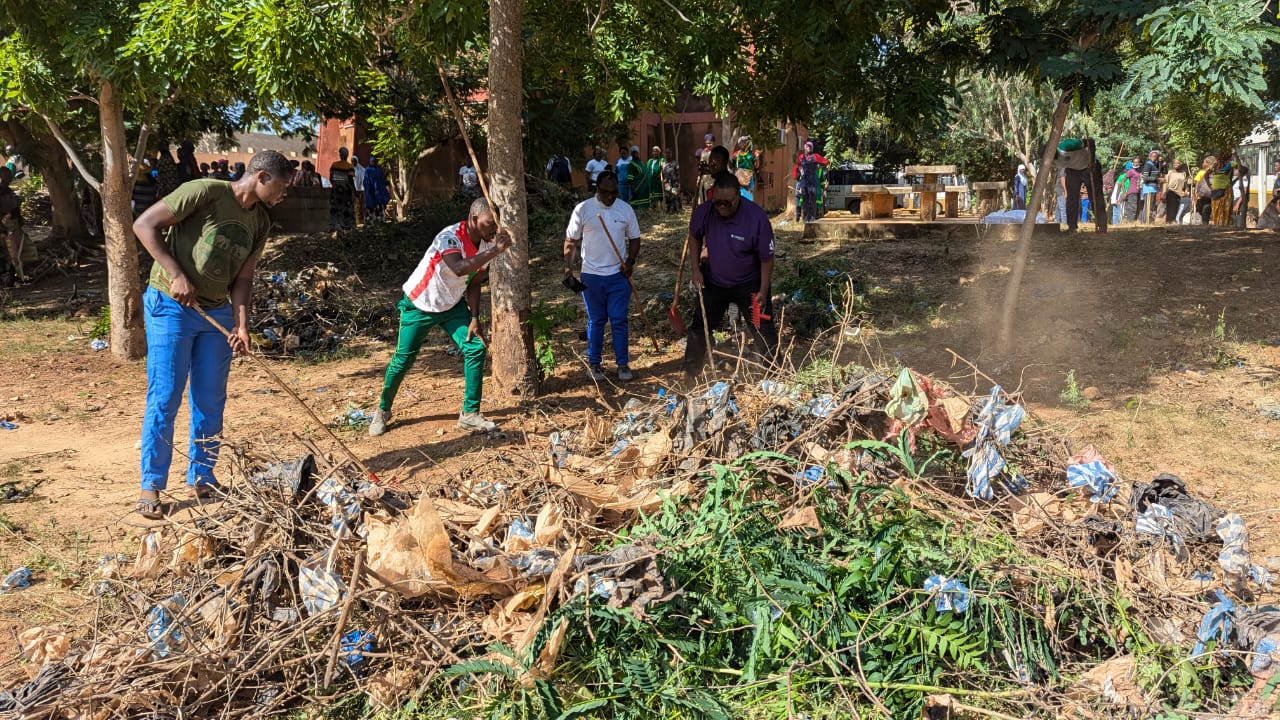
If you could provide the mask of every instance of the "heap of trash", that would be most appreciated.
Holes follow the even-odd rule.
[[[1132,639],[1139,635],[1182,654],[1170,663],[1252,672],[1259,693],[1280,666],[1280,611],[1255,605],[1273,578],[1249,553],[1247,524],[1196,497],[1185,482],[1167,473],[1148,481],[1125,481],[1101,453],[1053,438],[1000,386],[972,398],[909,368],[890,375],[851,366],[835,375],[828,391],[778,378],[749,383],[724,380],[684,394],[667,390],[506,449],[482,451],[464,469],[420,492],[376,482],[351,466],[314,452],[285,458],[236,453],[224,500],[147,534],[133,556],[105,556],[97,569],[98,620],[93,633],[73,636],[56,627],[30,627],[19,634],[20,654],[31,680],[0,695],[0,710],[22,715],[73,718],[271,715],[349,702],[391,710],[431,688],[458,703],[530,702],[536,716],[611,717],[622,711],[715,718],[740,705],[741,692],[767,693],[808,676],[825,678],[832,703],[891,711],[985,706],[991,716],[1079,711],[1084,716],[1147,716],[1180,699],[1144,670]],[[739,556],[748,569],[740,586],[712,588],[710,578]],[[693,657],[725,664],[687,690],[669,690],[682,673],[698,673]],[[960,549],[898,557],[900,549],[945,542],[964,536]],[[1123,626],[1097,626],[1103,606],[1129,608]],[[885,598],[860,607],[854,583],[882,589]],[[781,571],[800,561],[824,563],[796,574]],[[901,657],[904,677],[875,656]],[[1025,560],[995,562],[985,547]],[[618,653],[613,664],[591,661],[592,653]],[[646,628],[685,628],[645,636]]]
[[[309,266],[297,271],[256,272],[251,315],[251,339],[256,352],[266,355],[283,355],[331,353],[362,335],[387,336],[394,330],[391,324],[394,308],[382,298],[371,296],[358,276],[344,273],[331,263]]]

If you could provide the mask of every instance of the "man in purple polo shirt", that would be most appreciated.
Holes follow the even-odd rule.
[[[700,257],[705,245],[709,258],[704,266],[694,262],[692,282],[702,297],[689,327],[684,364],[686,376],[694,376],[702,369],[707,353],[705,328],[719,325],[730,303],[739,306],[750,333],[762,347],[766,360],[771,361],[777,345],[777,332],[772,320],[772,306],[769,293],[774,261],[774,236],[767,214],[757,205],[740,197],[738,178],[725,170],[714,176],[711,202],[700,205],[692,214],[687,240],[690,257]],[[757,303],[759,308],[758,317],[751,310]]]

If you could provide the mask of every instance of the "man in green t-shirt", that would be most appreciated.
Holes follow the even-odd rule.
[[[284,198],[293,173],[287,158],[273,150],[255,154],[244,173],[237,181],[202,179],[186,183],[145,211],[134,223],[133,230],[155,262],[143,300],[148,348],[147,367],[148,387],[141,443],[141,492],[136,511],[150,520],[164,517],[159,493],[166,488],[171,460],[175,419],[185,385],[190,382],[190,437],[187,482],[191,496],[200,499],[212,496],[218,487],[213,473],[226,398],[226,385],[233,351],[249,351],[248,311],[255,265],[263,249],[271,222],[266,210]],[[227,339],[193,308],[196,304],[231,332]]]

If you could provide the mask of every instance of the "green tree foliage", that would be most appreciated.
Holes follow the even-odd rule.
[[[1257,125],[1268,118],[1276,98],[1270,95],[1266,66],[1277,57],[1280,35],[1271,3],[1256,1],[1193,0],[1156,9],[1141,20],[1142,37],[1135,41],[1129,86],[1136,101],[1157,104],[1176,146],[1194,152],[1222,154],[1231,151]]]

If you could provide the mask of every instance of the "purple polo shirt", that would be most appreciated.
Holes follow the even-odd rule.
[[[706,202],[698,206],[692,214],[689,231],[692,236],[702,242],[708,251],[710,270],[709,282],[719,287],[729,288],[760,281],[760,263],[774,257],[774,235],[767,213],[754,203],[743,198],[736,213],[731,218],[723,218],[715,211],[713,202]]]

